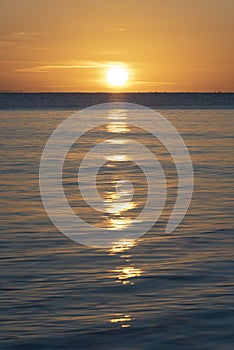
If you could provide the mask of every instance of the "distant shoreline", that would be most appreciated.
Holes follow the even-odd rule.
[[[80,109],[103,103],[112,102],[126,102],[133,103],[159,109],[234,109],[234,93],[230,92],[142,92],[138,93],[128,92],[94,92],[47,92],[0,92],[0,109],[3,110],[45,109]]]

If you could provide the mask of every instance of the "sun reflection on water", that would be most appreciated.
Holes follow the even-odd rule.
[[[129,161],[129,160],[128,156],[123,154],[118,154],[120,155],[115,155],[107,156],[105,157],[107,161],[110,161],[115,162],[113,161],[120,162]]]
[[[128,314],[115,314],[113,318],[111,320],[110,318],[110,323],[117,323],[121,324],[121,327],[124,328],[129,328],[131,326],[130,322],[132,321],[132,317]]]
[[[130,249],[136,245],[136,241],[132,240],[121,240],[119,241],[114,243],[114,245],[108,250],[109,255],[115,255],[115,254],[124,252]]]
[[[133,201],[134,188],[128,187],[127,189],[128,181],[117,181],[116,184],[115,191],[107,191],[105,202],[107,203],[106,212],[110,214],[115,214],[110,218],[108,220],[108,229],[121,230],[127,228],[132,224],[133,220],[131,217],[127,217],[126,212],[137,207],[137,203]],[[119,254],[120,259],[125,263],[120,266],[110,271],[113,275],[115,281],[124,285],[133,285],[136,278],[142,276],[142,269],[131,264],[131,254],[125,253],[136,245],[136,241],[128,239],[115,242],[112,247],[108,252],[109,255],[115,255]],[[124,134],[130,132],[130,126],[124,121],[127,117],[123,110],[110,112],[107,118],[111,121],[107,124],[106,128],[109,133],[117,133]],[[129,314],[115,314],[110,321],[112,323],[120,323],[122,328],[126,328],[131,326],[130,322],[132,319]],[[109,155],[106,160],[110,162],[125,162],[130,161],[129,157],[125,154],[120,154]],[[127,143],[128,140],[114,138],[106,141],[111,145],[119,144],[121,145]],[[125,211],[125,216],[121,215]],[[120,186],[117,188],[117,182]]]
[[[114,213],[118,212],[119,213],[129,210],[134,209],[136,206],[137,205],[133,202],[129,202],[125,203],[121,202],[117,202],[115,203],[111,202],[111,205],[107,208],[105,209],[107,213]],[[114,220],[114,223],[116,223],[116,219],[112,219]],[[120,220],[118,218],[118,220],[120,224]],[[110,223],[112,223],[113,224],[111,220]]]
[[[120,216],[121,213],[124,212],[134,209],[136,206],[136,202],[132,201],[134,190],[133,186],[132,185],[129,181],[118,180],[113,188],[114,189],[113,191],[109,191],[105,193],[105,198],[106,206],[105,211],[110,214],[114,214]],[[128,221],[124,220],[124,222],[122,222],[123,220],[119,217],[109,220],[109,222],[111,227],[115,227],[124,224],[128,224],[130,223],[129,219]]]
[[[126,139],[119,139],[115,138],[113,139],[109,139],[105,141],[106,143],[111,144],[116,144],[120,145],[127,144],[129,141]]]
[[[117,282],[122,282],[123,285],[129,284],[133,285],[135,283],[131,280],[136,277],[140,277],[142,274],[142,269],[138,268],[135,267],[130,265],[131,266],[126,266],[122,268],[116,269],[113,272],[117,273]]]
[[[121,217],[115,217],[117,218],[112,218],[108,220],[108,229],[111,230],[122,230],[130,226],[133,221],[131,218]]]
[[[126,133],[130,131],[128,124],[124,122],[111,122],[109,123],[108,123],[106,127],[108,132],[111,133]]]
[[[122,259],[125,259],[126,266],[119,267],[113,270],[110,271],[114,274],[114,278],[116,278],[116,282],[120,282],[124,285],[130,284],[133,285],[134,283],[133,279],[142,275],[142,269],[136,267],[132,264],[130,262],[131,255],[129,254],[127,255],[125,254],[119,257]],[[124,253],[136,245],[136,241],[131,240],[127,240],[125,241],[120,241],[115,244],[109,251],[109,255],[115,255],[120,253]]]
[[[116,109],[111,111],[108,111],[108,114],[107,119],[114,120],[123,120],[127,119],[127,115],[128,111],[123,109],[116,110]]]

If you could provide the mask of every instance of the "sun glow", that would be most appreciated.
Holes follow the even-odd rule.
[[[114,66],[110,68],[109,68],[107,72],[107,80],[111,85],[116,86],[116,87],[125,85],[128,79],[128,73],[127,69],[121,66]]]

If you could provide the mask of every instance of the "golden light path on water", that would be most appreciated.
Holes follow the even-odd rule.
[[[129,250],[135,246],[137,242],[129,240],[123,240],[117,244],[112,247],[109,251],[109,255],[116,255],[118,254],[120,258],[124,260],[124,266],[118,267],[114,270],[110,270],[111,273],[113,273],[113,277],[117,283],[121,283],[123,286],[128,285],[134,285],[134,279],[141,276],[143,272],[141,268],[134,266],[131,262],[131,254],[129,254]],[[130,328],[133,320],[132,316],[128,313],[123,313],[121,314],[115,314],[110,318],[109,322],[113,324],[119,324],[123,328]]]
[[[117,189],[117,183],[114,184],[115,191],[111,191],[107,192],[105,200],[108,205],[106,209],[107,213],[115,213],[115,216],[108,220],[108,225],[109,229],[118,230],[124,229],[132,223],[133,219],[129,217],[123,216],[121,214],[137,207],[137,203],[132,200],[134,188],[125,188],[125,180],[122,181],[119,192]],[[140,267],[136,267],[131,262],[131,256],[128,251],[137,244],[136,241],[126,239],[118,241],[109,249],[108,254],[111,255],[119,255],[119,256],[123,265],[109,271],[114,275],[111,276],[115,279],[116,283],[120,283],[123,285],[134,285],[134,279],[141,276],[143,271]],[[108,119],[113,120],[108,123],[106,128],[109,133],[114,133],[125,134],[131,131],[128,124],[122,121],[127,118],[122,111],[109,113]],[[121,314],[115,314],[110,318],[109,322],[113,324],[119,324],[123,328],[127,328],[131,327],[132,318],[129,313],[123,313]],[[127,154],[114,154],[116,155],[106,157],[106,160],[110,162],[120,162],[131,161]],[[126,144],[129,140],[118,138],[108,139],[107,143],[121,145]]]
[[[109,205],[106,210],[108,212],[115,212],[116,217],[109,220],[110,229],[119,230],[123,229],[130,225],[133,220],[130,218],[121,216],[121,213],[135,208],[138,204],[133,201],[130,201],[124,206],[127,197],[131,197],[132,200],[132,194],[133,188],[126,188],[120,190],[122,191],[117,191],[117,182],[115,185],[115,192],[109,192],[106,201]],[[107,124],[107,131],[110,133],[117,133],[124,134],[130,132],[129,125],[125,122],[119,121],[126,119],[126,115],[122,109],[118,111],[110,111],[107,117],[108,119],[113,120]],[[142,274],[142,270],[134,267],[135,266],[124,266],[126,267],[115,269],[117,270],[111,271],[117,274],[117,281],[124,284],[133,283],[129,280]],[[112,255],[122,253],[128,250],[136,245],[136,242],[131,240],[121,240],[115,243],[109,251],[109,254]],[[118,154],[106,157],[106,161],[118,162],[131,161],[127,154]],[[124,144],[129,141],[125,139],[118,139],[114,138],[107,141],[110,143],[117,144]],[[122,179],[122,185],[126,182]],[[129,258],[129,255],[126,256]]]
[[[105,156],[106,163],[105,166],[110,171],[110,175],[106,177],[100,188],[102,197],[105,204],[105,212],[109,215],[105,220],[105,227],[111,230],[121,231],[130,226],[136,218],[131,216],[130,211],[138,207],[139,203],[134,198],[134,186],[129,178],[128,167],[125,167],[125,162],[131,162],[132,160],[130,155],[124,152],[119,152],[117,147],[115,153]],[[109,270],[110,276],[115,282],[123,286],[133,286],[141,275],[142,276],[143,271],[139,266],[135,266],[131,259],[130,249],[136,246],[138,242],[128,239],[119,239],[116,236],[116,241],[108,251],[109,256],[117,255],[119,259],[119,264],[113,269]],[[127,122],[127,117],[123,110],[117,110],[108,112],[107,118],[109,120],[105,128],[109,137],[105,142],[111,145],[119,145],[123,146],[129,143],[128,138],[124,138],[127,133],[131,133],[131,128]],[[119,326],[122,328],[129,328],[132,324],[133,318],[127,310],[123,310],[123,312],[110,315],[108,322]]]
[[[121,212],[122,213],[135,208],[137,205],[132,199],[134,189],[132,188],[119,191],[118,189],[119,181],[114,184],[115,191],[111,191],[107,192],[104,199],[107,204],[106,211],[108,213],[114,213],[116,216],[106,221],[107,229],[114,230],[121,230],[127,228],[134,221],[130,218],[121,216]],[[110,122],[106,125],[106,129],[108,133],[113,134],[125,134],[130,132],[130,128],[126,122],[119,122],[127,118],[125,112],[122,110],[116,111],[110,111],[106,119],[115,120]],[[127,154],[114,154],[106,157],[107,162],[124,162],[131,161]],[[106,141],[111,144],[120,145],[126,144],[129,141],[126,139],[119,139],[113,138]],[[128,181],[122,180],[122,185]]]

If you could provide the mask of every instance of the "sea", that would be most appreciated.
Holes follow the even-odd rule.
[[[234,237],[233,202],[234,93],[134,93],[128,94],[84,93],[0,93],[1,225],[0,286],[0,349],[5,350],[173,350],[234,350]],[[118,120],[106,131],[95,129],[71,149],[64,164],[63,183],[68,201],[76,214],[92,226],[123,229],[144,207],[144,201],[147,196],[147,183],[139,167],[127,162],[124,166],[117,158],[106,163],[98,174],[99,189],[105,201],[110,204],[115,198],[116,174],[127,176],[136,186],[137,195],[133,197],[134,205],[118,216],[112,213],[102,216],[85,203],[77,189],[77,169],[75,161],[87,153],[93,144],[100,142],[100,135],[110,139],[113,133],[119,137],[133,135],[144,145],[156,151],[167,178],[168,190],[165,208],[155,225],[135,241],[104,248],[83,245],[66,237],[51,221],[42,203],[39,185],[39,170],[42,153],[50,135],[70,115],[87,107],[110,102],[131,102],[151,108],[167,119],[183,138],[192,159],[194,176],[194,186],[192,198],[186,215],[178,227],[169,234],[165,229],[178,192],[178,183],[175,165],[164,146],[149,134],[125,128]]]

